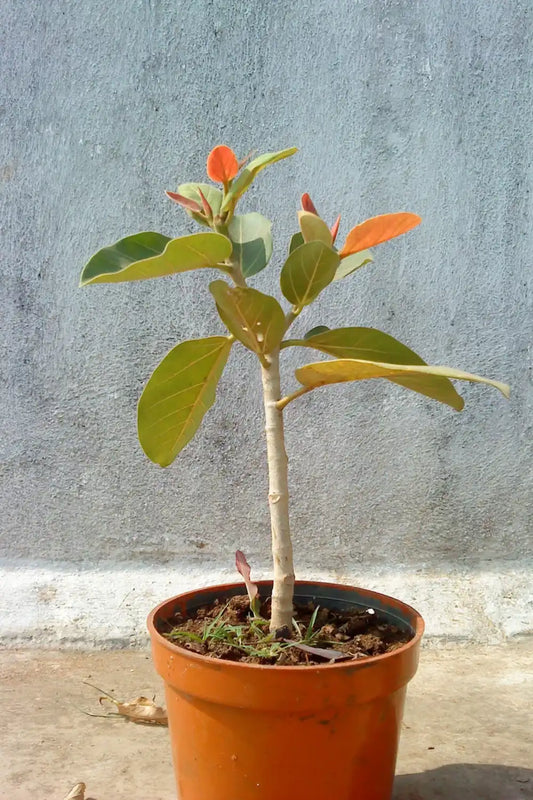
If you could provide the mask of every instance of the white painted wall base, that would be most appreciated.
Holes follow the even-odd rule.
[[[0,569],[0,643],[6,647],[60,647],[97,649],[147,645],[145,618],[152,607],[165,598],[196,587],[236,580],[235,570],[215,565],[139,569],[127,564],[118,565],[112,569],[74,569],[53,565],[42,567],[4,565]],[[533,590],[530,565],[520,564],[491,564],[491,571],[469,571],[456,568],[446,574],[429,570],[401,571],[374,570],[361,574],[308,572],[300,577],[335,581],[360,585],[395,596],[416,607],[426,619],[428,641],[435,643],[450,641],[474,641],[478,643],[499,643],[508,637],[533,633]]]

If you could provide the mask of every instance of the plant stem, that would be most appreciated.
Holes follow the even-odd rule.
[[[234,266],[230,269],[229,273],[233,280],[236,286],[245,287],[247,286],[246,282],[242,274],[240,267]]]
[[[301,312],[301,309],[294,307],[286,314],[285,320],[286,324],[285,331],[287,331],[297,317]]]
[[[225,270],[233,280],[236,286],[239,286],[245,288],[247,285],[239,263],[234,260],[232,256],[230,256],[223,266]],[[210,225],[211,229],[229,238],[228,227],[227,222]]]
[[[274,632],[286,626],[290,628],[293,614],[294,568],[289,519],[288,464],[285,446],[282,410],[277,405],[281,397],[279,362],[279,349],[268,355],[269,367],[261,366],[262,374],[269,481],[269,503],[271,522],[274,577],[270,630]]]

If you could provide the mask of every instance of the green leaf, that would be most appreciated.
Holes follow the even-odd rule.
[[[83,270],[80,281],[81,286],[96,283],[113,283],[154,278],[201,268],[213,267],[228,258],[232,250],[231,241],[226,237],[217,233],[202,233],[171,239],[160,234],[151,232],[145,232],[126,237],[111,246],[99,251],[92,257]]]
[[[262,215],[256,212],[233,217],[228,226],[228,234],[233,244],[233,260],[237,261],[245,277],[250,277],[265,269],[271,257],[273,246],[271,232],[272,223]]]
[[[288,340],[284,345],[309,347],[339,358],[360,359],[399,364],[427,364],[424,360],[408,347],[389,335],[376,329],[363,327],[347,327],[330,330],[330,328],[315,328],[305,334],[304,339],[296,340]]]
[[[354,272],[366,264],[373,261],[372,255],[370,250],[364,250],[348,256],[341,260],[334,278],[334,281],[339,280]]]
[[[425,361],[408,347],[389,335],[376,329],[361,327],[346,327],[338,329],[322,331],[315,329],[304,336],[304,340],[288,340],[283,343],[282,347],[295,346],[303,346],[318,350],[339,359],[358,359],[383,363],[410,365],[426,365]],[[434,398],[436,394],[455,408],[462,407],[463,401],[448,378],[437,376],[424,376],[422,389],[415,389],[412,378],[407,379],[409,385],[405,383],[406,378],[388,379]]]
[[[231,188],[227,194],[222,206],[221,210],[224,211],[233,207],[238,199],[249,187],[259,172],[267,166],[290,156],[297,152],[297,148],[293,147],[281,151],[264,154],[250,161],[237,178],[233,182]]]
[[[304,340],[310,339],[309,338],[319,334],[324,333],[330,330],[327,326],[316,326],[304,334]],[[299,340],[295,340],[294,339],[294,343],[298,341],[299,344]]]
[[[289,248],[289,255],[297,248],[304,244],[304,239],[302,234],[303,233],[299,232],[294,234],[291,238]]]
[[[319,216],[307,211],[303,210],[298,212],[298,216],[299,224],[303,238],[305,242],[316,241],[321,241],[329,247],[332,247],[332,235],[326,223]]]
[[[295,376],[302,385],[310,389],[329,384],[355,381],[374,378],[385,378],[451,406],[459,412],[464,406],[464,401],[458,394],[456,398],[450,396],[447,391],[441,391],[427,380],[436,377],[484,383],[496,387],[505,397],[509,397],[510,388],[505,384],[448,367],[420,365],[404,365],[354,359],[339,359],[339,360],[319,362],[306,365],[296,370]]]
[[[145,387],[138,404],[138,432],[141,445],[149,459],[163,467],[170,465],[178,454],[193,437],[207,411],[214,403],[217,385],[231,349],[232,339],[220,336],[183,342],[172,349],[156,368]]]
[[[200,183],[185,183],[178,186],[178,192],[188,198],[195,201],[202,207],[202,200],[198,189],[201,190],[208,202],[213,212],[213,216],[217,216],[220,212],[223,198],[223,194],[221,190],[210,184]],[[208,224],[204,218],[195,212],[187,210],[187,213],[199,223],[205,226]]]
[[[339,263],[339,256],[333,249],[318,241],[304,243],[290,254],[281,271],[280,280],[282,293],[295,307],[300,308],[311,303],[318,295],[333,279]]]
[[[259,355],[263,355],[278,347],[285,330],[285,314],[276,299],[249,287],[230,287],[224,280],[216,280],[211,283],[209,288],[216,302],[218,311],[222,320],[226,325],[231,333],[248,348]]]

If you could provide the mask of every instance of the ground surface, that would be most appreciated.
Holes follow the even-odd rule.
[[[143,727],[117,719],[92,718],[81,713],[80,709],[97,711],[96,692],[81,682],[86,679],[126,700],[140,694],[162,698],[161,685],[147,653],[127,651],[100,653],[7,651],[0,652],[0,676],[2,687],[2,735],[0,747],[0,800],[61,800],[76,781],[87,783],[87,797],[96,800],[173,800],[175,795],[166,728]],[[530,713],[533,706],[533,640],[526,640],[497,647],[459,648],[423,651],[420,669],[410,688],[398,767],[395,800],[522,800],[533,797],[533,727]]]

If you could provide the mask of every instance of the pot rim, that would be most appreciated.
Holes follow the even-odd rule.
[[[411,606],[395,598],[376,591],[345,584],[311,580],[296,580],[295,586],[306,585],[353,590],[367,594],[381,601],[392,601],[414,617],[414,635],[408,642],[392,651],[384,654],[359,659],[342,661],[338,663],[331,663],[308,665],[287,665],[255,664],[214,658],[188,650],[172,643],[156,629],[155,621],[162,609],[169,604],[200,591],[199,589],[184,592],[160,602],[148,615],[147,626],[152,641],[162,645],[173,653],[189,659],[194,663],[231,668],[243,670],[275,670],[280,673],[285,672],[295,673],[300,672],[309,673],[314,670],[364,669],[371,665],[399,656],[419,644],[426,625],[419,612]],[[226,590],[243,587],[240,582],[225,584],[219,584],[203,587],[201,591],[210,590]],[[270,585],[273,581],[256,581],[259,586]]]

